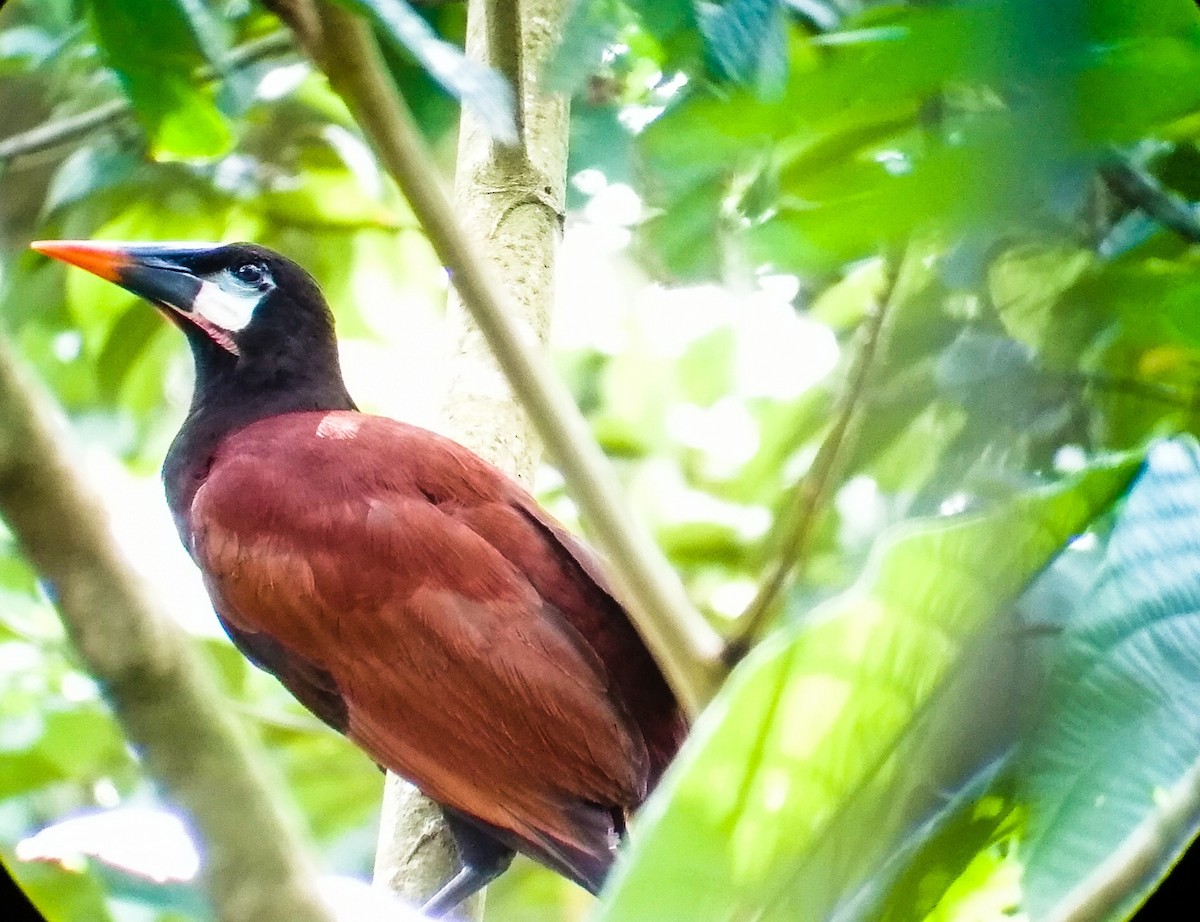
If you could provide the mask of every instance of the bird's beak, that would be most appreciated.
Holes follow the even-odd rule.
[[[81,241],[35,241],[29,245],[35,251],[84,269],[162,307],[171,308],[185,315],[190,314],[203,283],[186,265],[187,257],[217,244],[151,244]]]

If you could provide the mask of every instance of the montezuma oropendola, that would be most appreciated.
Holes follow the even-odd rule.
[[[88,270],[152,302],[185,333],[193,354],[197,381],[188,414],[162,468],[167,500],[183,543],[201,571],[216,612],[231,639],[254,664],[272,673],[314,714],[442,805],[462,858],[463,870],[426,904],[426,912],[443,913],[508,868],[515,848],[595,893],[601,886],[630,811],[639,806],[676,752],[687,729],[679,706],[591,553],[507,476],[458,444],[419,427],[358,412],[342,381],[331,311],[312,276],[274,251],[250,244],[145,244],[45,241],[31,244],[39,252]]]

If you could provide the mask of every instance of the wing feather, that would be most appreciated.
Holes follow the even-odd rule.
[[[341,414],[294,414],[285,427],[276,419],[249,427],[225,442],[191,504],[190,547],[203,571],[219,613],[240,645],[284,680],[303,703],[343,716],[330,702],[331,691],[344,706],[345,729],[375,760],[407,777],[441,803],[519,836],[537,854],[550,848],[611,861],[611,822],[597,822],[594,809],[631,809],[645,797],[650,771],[646,742],[601,658],[552,598],[548,598],[510,557],[552,560],[562,547],[513,505],[506,483],[438,440],[415,439],[416,430],[381,418]],[[344,417],[333,439],[319,435],[329,415]]]

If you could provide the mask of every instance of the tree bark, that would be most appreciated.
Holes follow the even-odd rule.
[[[46,403],[17,368],[7,346],[0,341],[0,510],[27,558],[45,582],[80,658],[99,684],[150,775],[161,783],[200,840],[206,886],[214,911],[222,922],[320,922],[330,919],[315,890],[315,872],[304,853],[295,818],[284,809],[245,730],[229,712],[212,677],[190,648],[187,636],[166,615],[116,549],[101,503],[69,458],[61,432]]]
[[[561,235],[564,210],[569,107],[562,95],[541,93],[542,66],[557,45],[566,0],[468,0],[467,55],[503,73],[516,88],[520,142],[514,147],[497,146],[467,109],[461,121],[454,196],[462,224],[506,291],[513,319],[543,345],[548,335],[554,292],[554,261]],[[445,432],[529,487],[541,446],[529,418],[514,396],[481,331],[471,319],[456,291],[452,291],[446,319],[454,330],[451,380],[445,406]],[[437,806],[400,777],[389,774],[385,791],[375,869],[376,880],[407,899],[420,903],[458,870],[455,847]],[[465,918],[482,918],[482,893],[459,911]]]

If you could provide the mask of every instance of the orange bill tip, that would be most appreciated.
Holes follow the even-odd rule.
[[[42,254],[84,269],[110,282],[119,282],[121,269],[130,266],[133,262],[125,247],[119,244],[82,241],[41,240],[30,243],[30,248]]]

